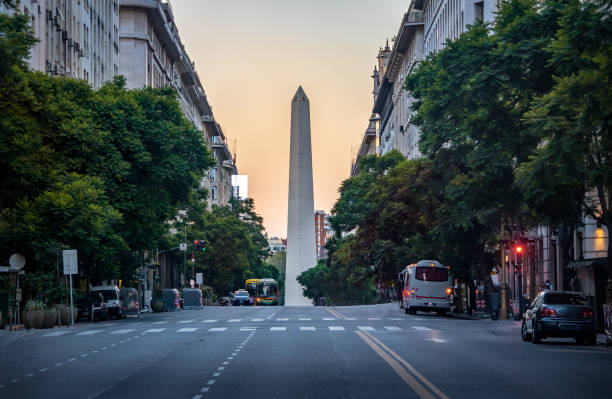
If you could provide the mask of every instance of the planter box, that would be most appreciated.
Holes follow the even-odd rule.
[[[42,328],[44,321],[44,310],[32,310],[24,312],[23,317],[24,326],[28,329],[32,328],[37,329]]]

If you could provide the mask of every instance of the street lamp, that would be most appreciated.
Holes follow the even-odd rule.
[[[187,280],[186,279],[186,254],[187,250],[186,245],[187,247],[186,234],[186,226],[188,225],[192,225],[196,222],[189,221],[191,222],[186,222],[186,224],[184,226],[184,244],[185,248],[184,253],[184,266],[183,281],[183,285],[185,285]]]

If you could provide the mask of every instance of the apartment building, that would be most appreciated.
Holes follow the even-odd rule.
[[[83,79],[89,82],[94,88],[98,88],[106,81],[110,80],[119,70],[119,9],[118,0],[22,0],[17,3],[17,11],[29,15],[34,36],[40,41],[31,49],[29,63],[31,68],[53,76],[63,76]],[[0,12],[12,12],[1,5]]]

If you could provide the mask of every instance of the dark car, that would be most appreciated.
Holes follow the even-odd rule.
[[[103,296],[100,292],[88,292],[86,296],[77,302],[78,313],[77,320],[84,320],[91,321],[104,319],[105,321],[109,316],[108,311]]]
[[[246,305],[250,305],[250,297],[248,292],[244,290],[240,290],[235,292],[233,297],[232,304],[234,306]]]
[[[552,337],[570,337],[575,338],[578,344],[594,345],[596,341],[596,332],[593,309],[590,305],[587,297],[580,293],[565,291],[541,291],[529,306],[523,317],[522,328],[522,341],[531,341],[538,344],[542,339]]]

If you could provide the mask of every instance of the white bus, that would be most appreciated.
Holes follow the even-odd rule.
[[[404,309],[406,314],[416,314],[417,311],[434,311],[439,315],[443,315],[450,310],[451,283],[449,275],[449,267],[445,266],[434,260],[422,260],[417,263],[409,265],[399,274],[400,286],[402,289],[402,294],[401,305]]]

